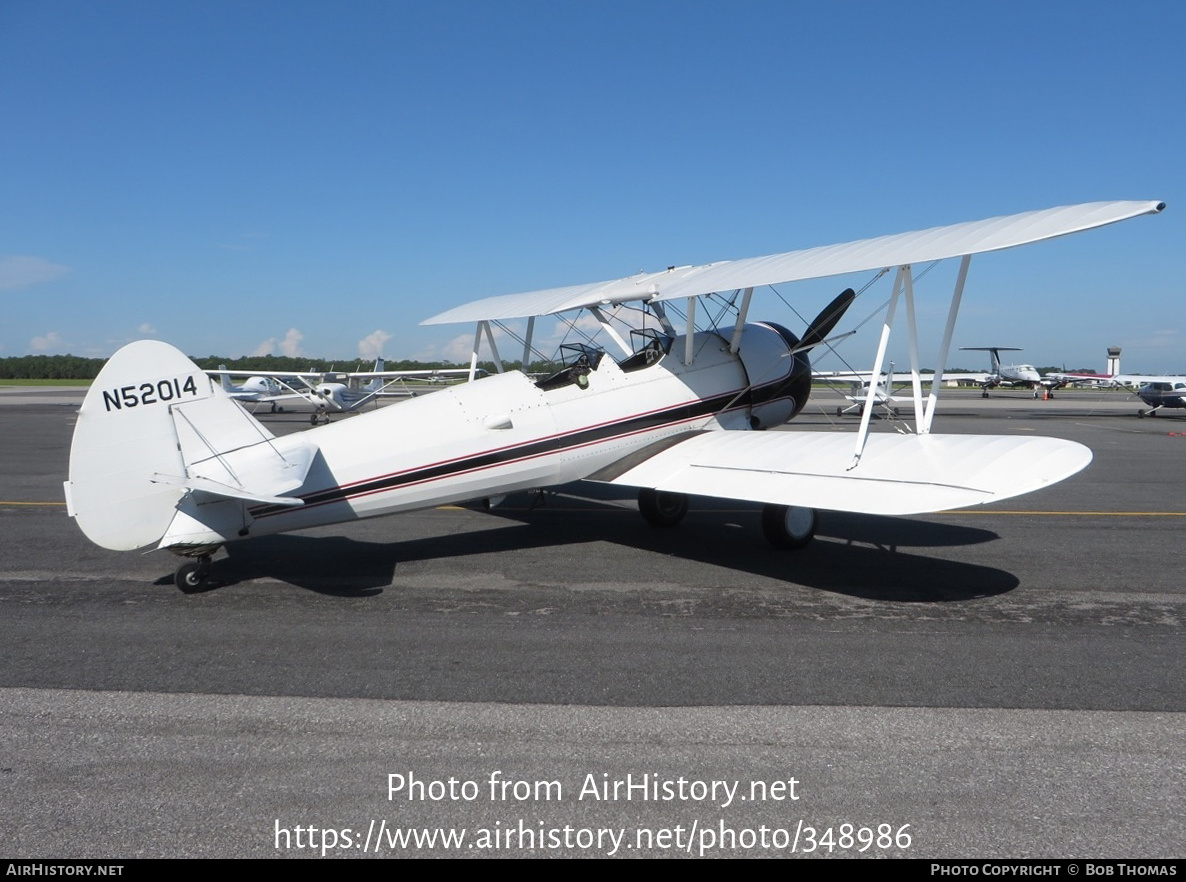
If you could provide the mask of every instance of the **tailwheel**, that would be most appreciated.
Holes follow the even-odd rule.
[[[211,566],[211,559],[208,555],[189,560],[179,566],[175,574],[175,583],[184,593],[195,593],[204,589],[206,584]]]
[[[815,535],[817,524],[817,514],[814,508],[768,504],[762,510],[762,528],[767,539],[775,548],[789,550],[802,548],[809,544]]]
[[[684,494],[659,491],[651,488],[640,489],[638,502],[640,513],[651,526],[662,528],[673,527],[682,521],[688,510],[688,499]]]

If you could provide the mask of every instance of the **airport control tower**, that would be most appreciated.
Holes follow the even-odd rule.
[[[1120,363],[1121,347],[1108,347],[1108,356],[1106,373],[1111,376],[1116,375],[1120,373]]]

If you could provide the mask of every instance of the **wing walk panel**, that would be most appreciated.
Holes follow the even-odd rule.
[[[861,462],[852,470],[852,436],[846,433],[780,431],[776,432],[714,432],[697,435],[659,452],[613,479],[611,483],[699,495],[823,509],[885,515],[919,514],[990,503],[1027,493],[1062,480],[1086,467],[1093,458],[1090,449],[1078,443],[1045,437],[938,435],[870,435]]]

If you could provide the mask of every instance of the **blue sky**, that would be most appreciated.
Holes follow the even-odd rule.
[[[104,356],[140,336],[163,338],[195,356],[283,352],[320,357],[460,357],[471,328],[417,324],[445,308],[484,296],[619,277],[643,269],[757,255],[1077,202],[1116,199],[1164,199],[1167,212],[1070,238],[974,259],[955,346],[1023,346],[1025,361],[1103,368],[1105,346],[1122,345],[1125,371],[1186,372],[1186,318],[1179,253],[1186,236],[1183,189],[1186,5],[1178,2],[817,3],[591,2],[83,2],[7,0],[0,7],[0,251],[0,355],[65,352]],[[923,281],[924,360],[938,338],[955,267],[942,266]],[[808,317],[856,277],[782,286],[780,294]],[[869,324],[843,348],[854,366],[871,364],[877,330]],[[802,329],[778,298],[766,292],[752,314]],[[886,281],[853,308],[858,320],[889,296]],[[904,327],[894,354],[904,364]]]

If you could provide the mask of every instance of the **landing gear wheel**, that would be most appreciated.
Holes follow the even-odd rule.
[[[184,593],[194,593],[203,590],[206,584],[211,566],[210,557],[202,557],[197,559],[189,560],[178,568],[175,574],[175,583]]]
[[[986,398],[985,399],[989,398],[989,394],[987,390],[983,391],[982,392],[982,398]]]
[[[674,527],[682,521],[688,510],[688,498],[683,494],[658,491],[650,488],[642,488],[639,493],[639,510],[643,517],[651,526],[662,528]]]
[[[763,509],[762,518],[762,529],[767,539],[775,548],[791,550],[802,548],[809,544],[815,535],[817,524],[817,517],[815,509],[803,507],[767,504]]]

